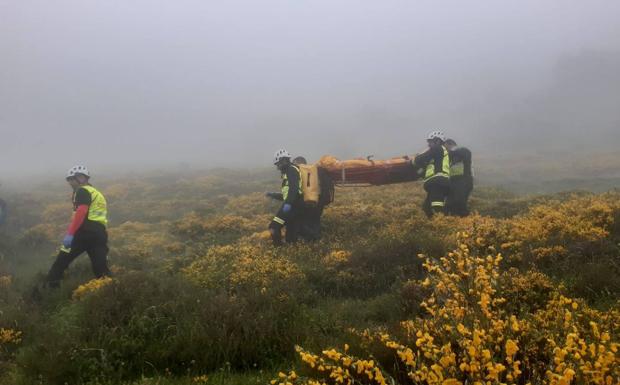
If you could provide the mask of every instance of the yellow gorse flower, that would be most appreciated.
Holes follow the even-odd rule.
[[[22,332],[17,330],[11,329],[0,328],[0,345],[5,344],[19,344],[21,341]]]
[[[8,289],[11,285],[12,281],[12,277],[9,275],[5,276],[0,276],[0,289]]]
[[[420,304],[428,316],[401,323],[401,338],[396,338],[384,331],[353,331],[365,341],[364,346],[380,345],[393,353],[400,376],[408,377],[412,383],[441,384],[515,384],[523,382],[524,369],[536,365],[538,355],[548,355],[552,363],[537,381],[549,385],[572,384],[577,378],[584,383],[605,385],[620,382],[620,359],[618,355],[618,343],[612,341],[611,333],[594,320],[602,319],[605,325],[620,325],[620,314],[614,311],[604,315],[577,303],[572,299],[557,294],[542,308],[530,316],[523,318],[505,311],[506,299],[500,295],[505,291],[512,295],[511,290],[520,290],[533,283],[552,289],[540,273],[530,273],[530,278],[521,279],[520,272],[514,271],[517,287],[500,288],[502,255],[492,252],[496,249],[486,245],[487,254],[475,255],[474,250],[490,243],[487,239],[467,232],[457,233],[458,246],[444,257],[436,259],[421,255],[428,276],[419,282],[419,287],[430,289],[430,295]],[[297,347],[300,358],[315,374],[298,380],[295,384],[381,384],[392,377],[373,360],[356,358],[348,355],[348,344],[344,351],[333,349],[323,350],[321,355],[315,355]],[[541,332],[546,337],[544,346],[533,342]],[[593,320],[585,324],[581,321],[584,317]]]
[[[102,277],[104,278],[94,279],[88,282],[77,287],[72,294],[72,298],[75,300],[79,300],[83,298],[89,294],[97,291],[113,282],[113,279],[109,277]]]

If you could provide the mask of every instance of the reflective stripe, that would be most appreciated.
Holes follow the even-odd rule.
[[[91,199],[91,203],[89,206],[88,216],[88,220],[100,223],[107,227],[108,222],[107,217],[107,203],[102,193],[90,185],[82,186],[81,187],[90,193]]]
[[[281,193],[282,191],[283,200],[286,200],[288,198],[289,188],[288,184],[288,180],[286,177],[286,183],[282,188]]]
[[[424,182],[426,182],[432,179],[439,177],[445,178],[449,178],[449,175],[443,173],[439,173],[424,179]]]
[[[286,224],[284,223],[286,222],[282,219],[278,217],[274,217],[273,220],[273,221],[278,223],[282,225]]]
[[[431,206],[434,207],[442,207],[446,204],[443,202],[431,202]]]
[[[282,173],[282,187],[281,189],[283,197],[283,200],[286,201],[288,197],[289,189],[289,184],[287,176],[285,172],[283,175]],[[300,169],[296,166],[292,165],[289,167],[293,167],[297,172],[299,176],[298,190],[299,194],[303,196],[303,188],[302,190],[303,185],[302,180],[301,173]]]
[[[450,176],[459,176],[464,175],[464,163],[462,162],[459,162],[452,164],[450,168]]]
[[[425,177],[424,181],[426,182],[432,178],[439,176],[448,178],[450,174],[450,167],[449,154],[446,148],[442,144],[441,148],[443,152],[442,162],[441,165],[441,169],[437,170],[435,166],[435,159],[432,159],[428,164],[426,168]]]

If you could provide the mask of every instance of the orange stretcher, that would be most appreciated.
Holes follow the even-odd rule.
[[[384,160],[373,160],[371,156],[365,159],[361,158],[349,160],[340,160],[332,156],[327,155],[322,157],[316,164],[317,166],[326,169],[335,185],[381,185],[408,182],[420,179],[420,175],[416,171],[412,165],[410,157],[401,157]]]

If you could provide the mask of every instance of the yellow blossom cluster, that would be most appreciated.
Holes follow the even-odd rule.
[[[0,276],[0,289],[8,289],[11,285],[12,281],[12,277],[9,275],[5,275],[7,276]]]
[[[292,383],[299,384],[368,384],[383,383],[376,378],[389,378],[404,383],[437,385],[454,384],[474,384],[479,385],[540,383],[549,385],[594,384],[604,385],[620,383],[620,357],[618,353],[618,343],[613,341],[612,332],[620,327],[620,314],[616,311],[598,312],[575,300],[556,294],[540,309],[531,314],[515,314],[510,311],[502,292],[501,255],[478,234],[458,232],[456,249],[439,259],[421,255],[428,276],[418,284],[429,290],[429,295],[420,303],[425,314],[418,318],[402,322],[394,336],[384,331],[367,330],[356,333],[364,340],[361,347],[378,357],[393,357],[380,363],[372,359],[363,360],[333,349],[323,351],[319,356],[298,348],[298,352],[309,376]],[[358,369],[369,363],[373,364],[370,370]],[[512,274],[522,274],[513,269]],[[541,273],[529,273],[535,277]],[[481,255],[483,248],[487,253]]]
[[[502,273],[500,280],[501,291],[502,295],[506,300],[506,311],[517,313],[524,311],[534,311],[545,307],[547,303],[557,289],[557,285],[553,283],[549,277],[537,270],[530,270],[522,272],[515,268],[510,268]]]
[[[474,215],[464,218],[438,217],[433,220],[432,225],[435,233],[447,234],[446,242],[454,244],[452,228],[456,227],[477,234],[466,242],[472,250],[485,251],[490,245],[504,254],[509,262],[536,263],[542,260],[549,261],[559,261],[569,255],[574,248],[580,251],[588,247],[596,247],[601,241],[609,236],[614,227],[615,218],[620,211],[620,202],[617,194],[611,193],[602,195],[571,196],[561,200],[547,199],[533,205],[520,214],[510,218],[503,219]]]
[[[569,252],[568,248],[571,243],[577,243],[582,246],[598,242],[608,236],[614,222],[614,213],[620,212],[620,202],[604,194],[599,196],[574,197],[562,202],[549,202],[534,206],[527,213],[505,221],[501,224],[502,230],[496,239],[502,239],[501,246],[502,250],[511,252],[511,257],[515,259],[522,259],[530,255],[536,259],[544,259],[561,258]]]
[[[200,375],[202,376],[197,376],[192,378],[192,383],[200,384],[204,384],[208,382],[208,376],[206,375]]]
[[[612,339],[612,332],[620,329],[620,311],[614,310],[604,313],[586,307],[573,299],[558,295],[549,302],[546,310],[535,313],[532,324],[539,330],[543,328],[557,331],[547,336],[547,351],[551,359],[544,373],[548,384],[553,385],[567,385],[575,382],[593,384],[617,384],[620,379],[620,344]]]
[[[298,376],[295,371],[291,371],[287,374],[288,373],[279,372],[278,374],[278,378],[270,381],[270,385],[293,385],[293,382],[297,380]]]
[[[182,235],[197,240],[206,237],[229,236],[237,234],[250,234],[265,228],[265,217],[256,215],[250,218],[237,215],[224,215],[208,217],[204,217],[193,212],[184,216],[181,220],[174,223],[173,230],[176,234]]]
[[[295,384],[316,385],[335,384],[352,385],[357,384],[380,385],[387,385],[395,382],[392,378],[386,375],[377,362],[371,359],[366,360],[357,358],[349,354],[349,346],[345,344],[344,348],[340,351],[336,349],[331,349],[322,351],[321,355],[316,355],[297,346],[296,350],[302,362],[309,367],[310,376],[299,377],[293,370],[290,374],[280,373],[279,378],[271,381],[271,385],[291,385]]]
[[[336,267],[340,265],[348,262],[351,256],[351,252],[344,250],[334,250],[329,253],[323,257],[322,261],[325,266],[330,267]]]
[[[304,276],[300,269],[292,262],[288,259],[262,254],[251,256],[246,254],[233,262],[232,272],[229,278],[232,286],[237,287],[245,286],[256,287],[266,290],[273,287],[276,282],[283,283],[290,282],[291,284],[304,278]]]
[[[240,243],[236,245],[216,246],[210,248],[206,254],[195,261],[184,269],[184,273],[195,282],[203,286],[214,288],[225,288],[232,293],[242,290],[257,290],[264,294],[272,294],[278,297],[285,297],[289,291],[298,286],[305,278],[304,274],[294,262],[280,255],[271,247],[247,243]]]
[[[104,277],[102,278],[94,279],[87,282],[79,286],[73,291],[72,298],[75,300],[80,300],[84,298],[91,293],[93,293],[110,284],[113,282],[113,279],[109,277]]]
[[[21,341],[22,332],[17,330],[11,329],[0,328],[0,345],[5,344],[19,344]]]

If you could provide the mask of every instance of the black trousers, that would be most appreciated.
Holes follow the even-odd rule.
[[[285,221],[284,225],[274,221],[270,223],[269,227],[274,245],[282,245],[282,236],[281,231],[284,226],[286,228],[285,243],[294,243],[298,240],[301,228],[302,208],[297,205],[293,205],[291,209],[288,213],[283,213],[283,207],[280,208],[275,216]]]
[[[321,235],[321,218],[323,210],[323,206],[305,206],[303,210],[302,215],[300,221],[300,236],[304,239],[308,241],[314,241],[320,239]]]
[[[107,255],[109,250],[107,244],[108,238],[107,233],[104,228],[97,230],[78,230],[75,235],[73,242],[69,251],[60,250],[48,274],[47,279],[48,285],[52,287],[58,287],[65,271],[74,260],[83,253],[86,252],[90,258],[93,271],[95,277],[100,278],[104,276],[110,276],[111,274],[107,264]]]
[[[445,213],[445,202],[450,191],[450,182],[448,178],[436,177],[424,183],[424,188],[427,193],[427,196],[423,204],[423,209],[425,213],[429,218],[438,213]]]
[[[473,178],[470,176],[457,176],[450,179],[451,183],[450,192],[447,198],[446,208],[449,215],[459,216],[463,217],[469,215],[468,202],[469,197],[473,189]]]

